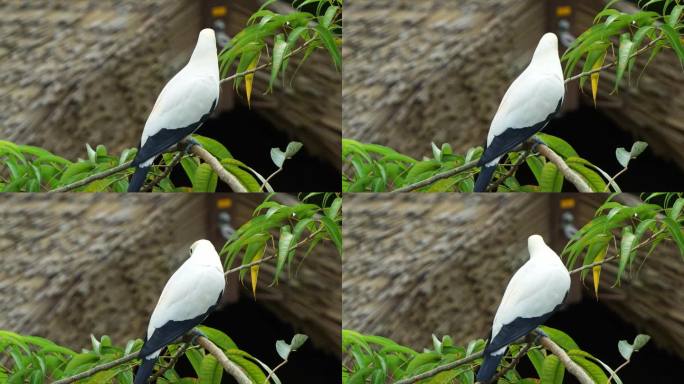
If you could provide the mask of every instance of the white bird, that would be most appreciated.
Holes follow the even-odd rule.
[[[490,339],[484,350],[484,360],[477,373],[477,382],[488,383],[495,374],[497,367],[509,344],[526,335],[545,322],[551,315],[564,301],[570,287],[570,277],[569,272],[556,253],[544,243],[543,237],[537,235],[533,235],[528,238],[528,249],[530,258],[513,276],[509,282],[494,318]]]
[[[217,105],[219,96],[219,73],[215,35],[212,29],[207,28],[201,31],[198,38],[197,44],[187,65],[176,74],[164,87],[158,97],[145,125],[141,139],[140,148],[131,166],[137,167],[130,182],[128,192],[140,191],[150,167],[157,156],[186,137],[194,132],[206,121]]]
[[[558,39],[554,33],[545,33],[540,40],[529,65],[514,81],[507,90],[491,123],[484,152],[478,163],[481,169],[474,188],[474,192],[484,192],[489,183],[501,157],[544,128],[552,117],[559,111],[563,100],[565,88],[562,70],[558,52]]]
[[[192,244],[189,257],[170,278],[164,288],[157,304],[151,316],[147,332],[147,338],[139,353],[142,363],[136,374],[134,384],[140,384],[146,383],[153,370],[154,365],[162,349],[170,343],[181,337],[198,325],[213,311],[222,296],[225,285],[223,265],[214,247],[208,240],[201,239]]]

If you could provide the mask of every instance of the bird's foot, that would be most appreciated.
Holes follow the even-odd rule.
[[[185,153],[188,154],[193,146],[197,146],[202,147],[202,145],[196,140],[190,136],[185,139]]]
[[[208,338],[206,334],[201,331],[197,328],[193,328],[192,330],[188,332],[188,336],[189,334],[191,337],[191,344],[195,344],[197,339],[197,338],[202,337]]]
[[[545,337],[549,338],[549,337],[541,328],[537,328],[532,332],[535,336],[535,340],[539,339],[540,338]]]
[[[546,143],[537,135],[535,135],[531,138],[533,143],[531,149],[532,152],[536,152],[536,147],[541,144],[546,145]]]

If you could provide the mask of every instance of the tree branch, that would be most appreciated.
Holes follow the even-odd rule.
[[[426,378],[431,377],[441,372],[449,370],[469,363],[483,356],[483,352],[478,352],[471,355],[465,357],[459,360],[437,367],[425,372],[415,376],[394,382],[394,384],[411,384]]]
[[[197,338],[197,343],[201,346],[208,352],[214,356],[223,367],[225,371],[233,377],[240,384],[253,384],[251,380],[240,367],[229,359],[222,350],[205,337],[201,336]]]
[[[86,185],[94,181],[105,178],[116,173],[127,169],[131,167],[132,161],[128,161],[117,166],[106,170],[97,174],[92,175],[85,178],[64,186],[48,191],[48,193],[63,192],[69,191]]]
[[[106,370],[125,363],[135,359],[138,357],[138,352],[133,352],[118,359],[110,362],[97,366],[73,376],[52,382],[52,384],[68,384],[84,378],[92,376],[98,372]]]
[[[596,384],[582,368],[573,361],[571,359],[564,350],[547,337],[541,337],[539,342],[541,346],[558,357],[560,361],[566,368],[566,370],[576,377],[581,384]]]
[[[190,342],[185,342],[176,352],[172,357],[168,364],[162,367],[153,375],[149,378],[148,382],[152,383],[156,383],[158,378],[162,376],[167,370],[175,366],[175,365],[179,359],[185,352],[190,346]]]
[[[190,150],[194,154],[200,158],[211,167],[221,180],[227,184],[235,192],[248,192],[246,188],[242,185],[236,177],[225,169],[221,163],[210,153],[199,145],[193,145]]]
[[[575,186],[579,192],[592,192],[592,190],[583,178],[568,166],[563,159],[544,144],[537,144],[537,152],[545,157],[554,164],[565,178],[567,180]]]
[[[525,150],[518,160],[508,171],[503,177],[501,177],[494,182],[489,185],[486,190],[489,191],[496,191],[499,185],[503,183],[507,179],[513,175],[526,159],[530,151]]]
[[[589,71],[583,72],[565,79],[564,83],[568,83],[572,81],[580,78],[584,76],[588,76],[592,74],[597,73],[614,66],[617,64],[617,60],[610,63]],[[658,41],[663,38],[660,36],[655,39],[649,42],[647,45],[636,51],[631,55],[629,57],[630,59],[635,57],[639,55],[647,50],[651,47]]]
[[[509,371],[519,364],[519,363],[522,358],[535,343],[539,340],[535,337],[528,341],[525,345],[514,357],[510,364],[505,367],[498,372],[490,381],[490,383],[497,383],[499,378],[502,377]]]
[[[239,72],[220,80],[220,84],[227,82],[239,77],[247,75],[252,74],[266,68],[272,64],[271,59],[266,63],[258,66],[252,69]],[[300,52],[314,41],[315,39],[311,39],[306,41],[299,47],[295,49],[288,54],[284,56],[283,60],[286,60],[292,56]]]
[[[439,180],[447,178],[476,167],[478,163],[478,160],[474,160],[460,166],[435,175],[431,177],[416,183],[408,185],[398,189],[392,191],[389,193],[395,193],[408,192],[431,184]]]
[[[178,164],[184,155],[184,151],[179,151],[168,165],[164,171],[148,184],[141,188],[141,192],[145,192],[152,191],[153,187],[163,180],[167,176],[171,173],[172,169]]]

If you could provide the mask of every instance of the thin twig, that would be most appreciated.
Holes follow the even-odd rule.
[[[537,144],[537,152],[545,157],[557,167],[559,171],[565,178],[567,180],[575,186],[579,192],[593,192],[592,190],[583,178],[568,166],[562,158],[554,152],[547,146],[543,144]]]
[[[613,61],[613,62],[591,70],[589,71],[583,72],[565,79],[565,83],[567,83],[580,78],[584,76],[588,76],[595,73],[599,72],[617,65],[617,61]],[[636,51],[631,55],[630,54],[629,59],[633,58],[649,49],[653,45],[663,37],[658,37],[651,41],[647,45]]]
[[[220,84],[230,81],[236,78],[254,73],[258,71],[266,68],[272,64],[272,60],[266,63],[251,69],[236,73],[232,75],[220,80]],[[299,47],[288,54],[284,56],[283,60],[285,60],[301,51],[313,42],[316,39],[314,38],[306,41]]]
[[[201,346],[208,352],[214,356],[223,367],[225,371],[233,377],[240,384],[254,384],[251,380],[241,368],[227,357],[222,350],[205,337],[201,336],[197,338],[197,343]]]
[[[274,375],[276,370],[277,370],[286,364],[289,361],[286,359],[284,360],[270,371],[268,375],[264,381],[264,384],[268,384],[269,383],[269,379]]]
[[[247,190],[233,174],[227,171],[219,161],[205,149],[198,145],[193,145],[190,150],[194,154],[200,158],[211,167],[221,180],[228,184],[233,192],[248,192]]]
[[[483,356],[483,352],[480,351],[459,360],[437,367],[425,372],[409,378],[404,379],[394,382],[394,384],[411,384],[426,378],[431,377],[441,372],[449,370],[469,363]]]
[[[265,186],[270,184],[268,182],[276,175],[280,172],[282,171],[283,167],[281,167],[279,168],[265,179],[262,184],[260,188],[261,191],[263,191]]]
[[[534,338],[525,344],[523,348],[516,354],[510,364],[505,367],[498,372],[489,382],[492,383],[497,383],[499,378],[504,376],[510,370],[517,366],[522,358],[535,343],[537,343],[538,338]]]
[[[592,268],[596,266],[598,266],[618,258],[618,256],[616,255],[604,259],[600,261],[585,265],[581,267],[576,268],[568,272],[571,274],[571,275],[582,271],[586,269]]]
[[[65,384],[72,383],[79,380],[84,378],[89,377],[101,371],[106,370],[133,360],[138,357],[138,352],[133,352],[118,359],[92,368],[88,370],[67,378],[66,378],[52,382],[52,384]]]
[[[527,158],[529,151],[525,150],[524,152],[517,161],[508,171],[503,177],[501,177],[494,182],[489,185],[486,190],[489,191],[496,191],[499,185],[503,183],[507,179],[512,176]]]
[[[63,192],[69,191],[80,187],[88,184],[94,181],[105,178],[116,173],[127,169],[131,167],[132,161],[128,161],[117,166],[106,170],[97,174],[92,175],[85,178],[64,186],[48,191],[48,193]]]
[[[169,164],[160,175],[159,175],[148,184],[144,186],[140,191],[143,192],[152,191],[153,187],[163,180],[167,176],[171,173],[172,169],[179,163],[185,153],[181,150],[174,156],[172,160]]]
[[[474,160],[460,166],[444,172],[436,174],[429,178],[413,184],[408,185],[398,189],[392,191],[389,193],[393,193],[408,192],[429,185],[439,180],[443,179],[448,178],[462,172],[475,168],[478,164],[478,160]]]
[[[539,341],[540,345],[550,352],[557,356],[562,364],[566,367],[566,370],[572,374],[582,384],[596,384],[583,369],[570,358],[565,351],[550,339],[547,337],[541,337]]]
[[[275,255],[271,255],[260,259],[241,266],[230,269],[229,270],[224,272],[224,276],[225,274],[226,276],[231,273],[237,272],[244,269],[248,268],[252,266],[260,264],[264,262],[272,259],[275,258]]]
[[[609,187],[614,183],[618,176],[619,176],[628,170],[628,167],[624,167],[624,168],[608,180],[608,182],[607,182],[603,192],[607,192],[609,191]]]
[[[185,352],[190,346],[190,342],[184,342],[181,346],[172,357],[168,364],[159,369],[156,373],[149,378],[148,382],[152,383],[156,383],[158,378],[162,376],[167,370],[175,366],[175,365],[179,359]]]

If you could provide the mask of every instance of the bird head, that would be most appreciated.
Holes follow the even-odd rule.
[[[559,59],[558,50],[558,40],[557,36],[553,33],[545,33],[541,38],[535,50],[532,61],[543,60],[548,60],[552,59],[556,61],[560,60]]]
[[[195,253],[196,251],[200,251],[210,249],[214,251],[215,253],[215,248],[214,248],[212,243],[209,241],[205,239],[201,239],[196,241],[191,245],[191,255]]]
[[[539,234],[535,234],[528,237],[528,248],[530,255],[534,255],[539,250],[547,247],[542,236],[538,235]]]
[[[214,30],[210,28],[204,28],[199,34],[197,42],[189,63],[196,63],[200,64],[205,63],[210,63],[213,65],[217,65],[217,48],[215,34]]]

